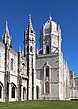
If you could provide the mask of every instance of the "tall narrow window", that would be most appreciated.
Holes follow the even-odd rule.
[[[36,86],[36,99],[39,99],[39,86]]]
[[[47,46],[46,49],[46,53],[49,54],[49,46]]]
[[[45,85],[45,90],[48,95],[49,92],[49,82],[46,82]]]
[[[11,90],[12,98],[15,98],[15,87],[13,85]]]
[[[46,67],[46,76],[49,77],[49,67]]]
[[[26,91],[24,86],[23,91],[23,99],[25,99]]]
[[[13,59],[11,59],[11,70],[13,70]]]
[[[26,64],[22,63],[22,68],[24,72],[25,66],[25,65]]]
[[[27,52],[29,52],[29,46],[27,46]]]
[[[30,48],[30,52],[32,52],[32,45]]]
[[[2,98],[2,86],[0,84],[0,98]]]

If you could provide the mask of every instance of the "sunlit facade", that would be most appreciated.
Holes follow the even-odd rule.
[[[78,99],[78,79],[74,76],[74,72],[73,71],[69,71],[68,66],[63,57],[62,50],[61,52],[61,47],[62,39],[60,26],[55,22],[52,19],[52,17],[48,17],[50,18],[46,21],[41,30],[40,35],[39,42],[40,40],[40,48],[36,53],[36,47],[35,49],[36,41],[36,34],[34,30],[32,25],[31,16],[29,16],[28,19],[28,23],[27,27],[24,31],[24,53],[21,53],[21,52],[19,48],[18,52],[14,51],[12,47],[12,41],[9,32],[8,25],[7,21],[6,21],[4,33],[2,36],[2,40],[0,43],[0,101],[5,102],[5,101],[32,100],[37,100],[35,99],[44,100],[63,100]]]

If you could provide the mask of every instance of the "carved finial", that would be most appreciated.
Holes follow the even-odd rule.
[[[28,26],[30,26],[31,28],[32,24],[31,19],[31,15],[29,13],[28,20]]]
[[[50,22],[52,19],[51,15],[49,18]]]
[[[31,15],[29,13],[28,18],[28,20],[31,21]]]

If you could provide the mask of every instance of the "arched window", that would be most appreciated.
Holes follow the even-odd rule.
[[[23,91],[23,99],[25,99],[26,95],[26,90],[24,86]]]
[[[0,84],[0,98],[2,98],[2,86]]]
[[[12,86],[11,91],[12,96],[10,97],[15,98],[15,86]]]
[[[13,70],[13,59],[11,59],[11,70]]]
[[[45,85],[45,91],[48,95],[49,93],[49,82],[46,82]]]
[[[36,99],[39,99],[39,86],[36,86]]]
[[[46,54],[49,54],[50,50],[49,52],[49,46],[46,46]]]

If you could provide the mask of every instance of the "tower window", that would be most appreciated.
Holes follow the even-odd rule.
[[[49,67],[47,67],[46,70],[46,76],[49,77]]]
[[[11,89],[12,97],[13,98],[15,98],[15,88],[16,87],[12,86],[12,91]]]
[[[47,46],[46,49],[46,53],[49,54],[49,46]]]
[[[13,70],[13,59],[11,59],[11,70]]]
[[[29,46],[27,46],[27,52],[29,52]]]
[[[30,48],[30,52],[32,52],[32,45]]]
[[[25,65],[26,64],[22,63],[22,73],[26,75],[25,72]]]
[[[49,93],[49,82],[46,82],[45,85],[45,92],[48,93]]]
[[[40,98],[39,97],[39,86],[36,86],[36,99]]]

